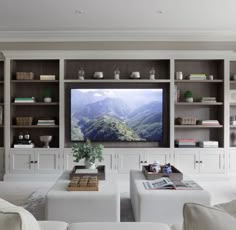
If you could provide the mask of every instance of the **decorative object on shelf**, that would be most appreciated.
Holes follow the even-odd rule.
[[[176,72],[176,80],[183,80],[183,73],[179,71],[180,72]]]
[[[236,74],[233,74],[231,78],[231,80],[236,81]]]
[[[51,142],[52,138],[52,136],[50,135],[42,135],[44,136],[40,136],[40,141],[44,143],[44,146],[42,147],[46,148],[50,148],[49,143]]]
[[[34,147],[34,143],[33,145],[31,138],[30,140],[30,136],[29,132],[24,133],[20,132],[17,137],[16,144],[15,142],[13,147],[16,148],[32,148]]]
[[[197,120],[197,125],[203,125],[212,126],[216,126],[220,125],[219,121],[217,120]]]
[[[231,132],[230,135],[230,145],[232,146],[236,146],[236,133],[235,132]]]
[[[160,172],[161,168],[161,166],[160,162],[156,161],[154,161],[154,163],[150,165],[150,171],[157,173]]]
[[[188,78],[190,80],[206,80],[207,78],[206,74],[190,74]]]
[[[196,140],[194,139],[176,139],[175,142],[175,147],[183,148],[184,147],[196,147]]]
[[[199,147],[206,148],[218,148],[219,146],[219,142],[217,141],[200,141],[199,143],[198,141]]]
[[[85,76],[85,72],[83,68],[81,67],[78,72],[78,79],[80,80],[84,80]]]
[[[16,72],[16,80],[33,80],[34,78],[34,73],[32,72]]]
[[[3,106],[0,106],[0,125],[3,125]]]
[[[196,121],[197,121],[196,117],[179,117],[175,118],[175,124],[178,125],[196,125]]]
[[[35,101],[35,97],[17,97],[14,99],[14,103],[34,103]]]
[[[56,80],[56,75],[40,75],[40,80]]]
[[[118,67],[116,67],[114,71],[114,78],[115,80],[119,80],[120,78],[120,71]]]
[[[216,97],[202,97],[201,100],[202,103],[216,103],[217,101],[216,102]]]
[[[72,147],[73,157],[75,157],[75,158],[74,162],[78,162],[77,163],[82,159],[86,160],[85,161],[85,167],[93,169],[96,168],[95,161],[96,160],[100,161],[100,163],[103,159],[102,153],[103,149],[103,145],[99,144],[100,145],[92,145],[91,141],[87,139],[84,143],[75,143]]]
[[[193,102],[193,95],[191,91],[186,91],[184,94],[185,101],[188,102]]]
[[[174,91],[175,95],[175,101],[176,103],[179,102],[180,96],[180,90],[176,84],[175,86],[175,93]]]
[[[152,67],[149,72],[149,79],[151,80],[155,80],[155,68]]]
[[[236,90],[230,90],[230,99],[229,97],[230,101],[231,102],[236,102]]]
[[[130,77],[132,79],[140,79],[141,77],[140,76],[140,72],[131,72]]]
[[[214,80],[214,76],[213,75],[209,75],[208,78],[208,80]]]
[[[50,89],[49,88],[45,88],[47,89],[44,89],[43,94],[43,101],[46,103],[51,103],[52,101],[52,93]]]
[[[93,77],[95,79],[103,79],[104,78],[103,73],[104,72],[94,72]]]
[[[55,120],[56,119],[41,118],[43,119],[38,119],[37,124],[39,126],[51,126],[56,125]]]
[[[21,126],[31,126],[33,122],[33,117],[16,117],[16,125]]]

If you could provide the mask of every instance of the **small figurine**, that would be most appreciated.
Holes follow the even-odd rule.
[[[160,172],[161,169],[160,162],[156,161],[154,161],[154,163],[150,165],[150,171],[157,173]]]
[[[162,172],[167,174],[172,173],[172,171],[171,164],[169,163],[167,164],[163,167]]]

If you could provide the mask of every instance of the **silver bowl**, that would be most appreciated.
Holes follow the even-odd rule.
[[[45,136],[40,136],[40,141],[44,143],[44,146],[42,147],[46,148],[50,148],[49,143],[51,142],[52,138],[52,136],[48,135],[43,135]]]

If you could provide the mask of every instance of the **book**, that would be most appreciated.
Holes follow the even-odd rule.
[[[56,78],[56,76],[54,75],[40,75],[40,80],[55,80]]]
[[[98,169],[76,169],[75,173],[78,174],[97,174],[98,173]]]
[[[14,148],[34,148],[34,144],[32,143],[30,144],[14,144]]]
[[[185,190],[202,190],[202,187],[192,180],[174,181],[173,181],[167,177],[161,177],[161,178],[154,180],[148,181],[144,181],[143,184],[146,190],[151,190],[166,189]]]

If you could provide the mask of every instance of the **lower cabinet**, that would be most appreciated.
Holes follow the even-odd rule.
[[[164,164],[169,163],[170,159],[170,151],[161,149],[155,149],[157,150],[149,149],[134,149],[126,150],[118,149],[120,150],[116,150],[117,158],[118,158],[117,165],[118,163],[117,168],[118,172],[123,173],[129,173],[130,169],[142,170],[142,166],[145,165],[153,163],[154,161],[158,161],[162,164]]]
[[[236,149],[234,150],[235,149],[231,149],[229,152],[229,172],[234,173],[236,173]]]
[[[60,152],[56,150],[48,149],[23,149],[21,150],[10,150],[10,173],[25,173],[23,174],[32,173],[40,173],[38,174],[45,173],[56,173],[62,169],[60,166]]]
[[[225,168],[224,161],[224,150],[218,149],[203,149],[205,150],[197,149],[180,149],[174,151],[175,165],[180,171],[190,173],[223,173]]]

